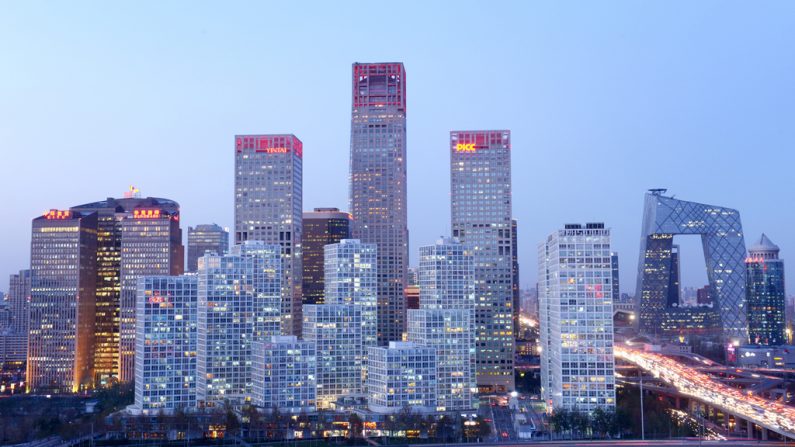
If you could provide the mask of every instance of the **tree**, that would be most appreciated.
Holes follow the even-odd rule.
[[[349,416],[348,420],[349,426],[349,439],[358,439],[363,431],[363,422],[361,418],[358,414],[352,412]]]

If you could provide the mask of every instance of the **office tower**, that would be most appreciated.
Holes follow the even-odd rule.
[[[198,259],[206,253],[204,252],[210,252],[219,255],[225,254],[229,247],[229,232],[217,224],[201,224],[194,227],[188,227],[188,242],[187,271],[192,272],[196,272],[198,268]]]
[[[407,270],[407,275],[406,288],[413,286],[417,286],[419,284],[418,279],[418,269],[415,267],[409,267]]]
[[[317,366],[316,382],[317,386],[317,408],[322,409],[331,409],[338,398],[362,393],[363,346],[362,341],[362,318],[360,306],[345,304],[324,304],[322,305],[304,305],[303,314],[304,321],[303,336],[306,341],[314,344],[316,350]]]
[[[19,273],[10,275],[8,298],[8,302],[10,311],[10,332],[21,334],[27,334],[28,330],[28,324],[29,302],[31,294],[31,273],[29,269],[24,270],[20,270]]]
[[[611,278],[612,294],[614,302],[619,300],[621,298],[619,276],[619,257],[617,252],[613,252],[610,254],[611,266]]]
[[[749,248],[746,261],[747,273],[747,307],[750,342],[768,345],[779,345],[787,343],[786,330],[786,316],[784,269],[784,262],[779,257],[779,247],[772,242],[766,235],[762,234],[759,240]]]
[[[235,244],[251,240],[282,246],[282,334],[300,336],[301,327],[302,283],[301,249],[302,231],[302,142],[293,135],[240,135],[235,137]]]
[[[711,304],[710,288],[708,284],[703,287],[698,289],[696,293],[696,303],[698,306]]]
[[[678,307],[681,301],[680,282],[681,273],[680,252],[680,246],[675,244],[671,246],[670,257],[670,273],[668,276],[669,283],[667,289],[667,296],[666,303],[668,308]]]
[[[513,322],[514,336],[516,336],[519,328],[520,306],[520,287],[519,274],[518,251],[518,223],[516,219],[513,218],[511,228],[511,245],[512,267],[512,298]]]
[[[169,201],[161,203],[153,202],[138,204],[132,211],[123,217],[120,224],[121,232],[121,254],[119,268],[121,291],[120,299],[119,350],[119,380],[123,383],[134,381],[135,376],[135,323],[137,284],[138,278],[145,276],[166,276],[181,275],[184,270],[184,248],[182,244],[182,233],[179,223],[179,208],[174,202]]]
[[[436,411],[437,397],[436,370],[436,353],[433,347],[420,346],[410,342],[390,342],[387,347],[369,347],[367,356],[368,374],[367,383],[368,407],[372,412],[386,414],[399,412],[405,408],[411,408],[412,412],[427,413]]]
[[[404,289],[404,293],[406,300],[406,305],[407,311],[413,309],[420,309],[420,302],[419,304],[420,297],[420,287],[417,285],[409,285]]]
[[[188,409],[196,407],[198,277],[194,275],[177,276],[149,276],[138,278],[137,289],[135,375],[135,398],[133,408],[145,414],[170,413],[178,409]]]
[[[254,406],[267,410],[276,409],[281,412],[288,413],[310,413],[316,411],[316,377],[317,363],[314,344],[310,342],[300,341],[294,336],[274,336],[268,341],[254,342],[253,394],[252,401]]]
[[[382,346],[391,340],[400,340],[405,329],[405,302],[404,291],[408,260],[406,129],[406,74],[402,63],[353,63],[352,83],[351,155],[350,162],[350,210],[352,214],[352,238],[377,245],[378,299],[378,341]]]
[[[408,341],[435,349],[437,363],[437,400],[436,409],[440,411],[469,410],[476,408],[475,339],[474,315],[475,309],[475,290],[474,261],[472,252],[454,239],[448,238],[437,241],[435,245],[420,247],[420,261],[418,275],[420,286],[420,309],[408,311]]]
[[[566,224],[564,229],[553,232],[539,247],[539,301],[540,305],[542,396],[551,409],[564,409],[590,412],[598,407],[615,407],[613,336],[612,276],[610,254],[610,231],[601,223],[589,223],[584,226],[577,224]]]
[[[745,288],[746,270],[744,261],[745,247],[739,212],[725,207],[689,202],[664,196],[665,189],[653,189],[645,197],[641,240],[638,279],[636,295],[640,304],[640,331],[650,334],[657,333],[671,312],[677,312],[671,306],[672,283],[678,282],[678,263],[674,257],[673,236],[678,235],[700,235],[707,269],[707,275],[715,309],[720,317],[723,338],[727,341],[746,343],[748,339],[748,329],[745,304],[746,292]]]
[[[27,375],[28,391],[35,393],[65,393],[88,389],[93,386],[93,364],[92,360],[95,311],[97,231],[97,217],[95,213],[88,214],[66,211],[51,210],[44,215],[33,219],[31,245],[31,299],[29,307],[29,333]]]
[[[156,209],[165,210],[173,216],[179,216],[179,204],[171,200],[151,197],[142,198],[134,187],[125,193],[123,198],[113,198],[72,207],[71,212],[89,213],[93,212],[97,213],[97,276],[95,340],[93,358],[96,384],[102,387],[118,381],[121,366],[120,353],[121,264],[123,251],[137,257],[140,248],[131,250],[122,250],[122,223],[133,216],[136,209]],[[126,300],[127,310],[126,315],[127,321],[134,316],[135,290],[138,275],[133,268],[126,271],[128,275]],[[132,381],[133,355],[134,345],[131,340],[127,340],[126,381]],[[141,243],[137,237],[125,239],[132,243]],[[171,271],[162,271],[157,274],[172,274]],[[176,246],[175,250],[182,250],[181,246]],[[182,260],[173,260],[181,264]],[[175,273],[181,273],[181,267]],[[133,327],[126,328],[133,331]]]
[[[477,381],[480,388],[485,391],[505,392],[514,389],[513,270],[513,249],[511,195],[511,150],[510,131],[453,131],[450,135],[451,187],[451,215],[453,237],[459,238],[461,243],[473,248],[475,267],[476,291]]]
[[[240,406],[249,400],[252,392],[252,342],[267,340],[272,336],[280,334],[283,320],[279,317],[282,306],[281,270],[282,248],[276,244],[269,245],[259,241],[247,241],[233,247],[230,253],[222,256],[206,254],[199,260],[198,283],[198,327],[197,402],[199,406],[212,407],[222,406],[227,401],[234,406]]]
[[[346,239],[334,244],[325,245],[325,301],[329,304],[341,304],[356,305],[360,307],[362,322],[362,341],[365,352],[367,347],[377,345],[377,250],[375,244],[367,244],[355,239]]]
[[[344,239],[350,239],[350,214],[341,211],[337,208],[316,208],[311,212],[303,212],[302,256],[303,274],[302,282],[303,304],[324,304],[324,249],[325,245],[336,243]]]

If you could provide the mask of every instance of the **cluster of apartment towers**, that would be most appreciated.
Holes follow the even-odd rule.
[[[357,63],[353,65],[349,214],[317,211],[304,222],[302,207],[302,142],[292,134],[235,136],[235,214],[234,245],[203,252],[202,239],[224,230],[205,225],[189,231],[189,273],[184,273],[179,204],[130,192],[124,197],[48,212],[32,221],[31,270],[12,276],[12,305],[28,306],[17,332],[26,336],[27,381],[29,393],[77,392],[116,382],[135,382],[135,402],[131,410],[143,412],[250,404],[260,408],[292,412],[365,406],[370,412],[391,413],[407,407],[426,412],[470,410],[477,406],[477,391],[504,392],[513,390],[514,322],[518,292],[518,267],[516,261],[516,226],[511,210],[510,131],[504,130],[450,132],[451,236],[420,248],[418,279],[420,294],[417,309],[407,309],[408,247],[406,176],[406,74],[402,63]],[[348,231],[331,230],[342,214]]]

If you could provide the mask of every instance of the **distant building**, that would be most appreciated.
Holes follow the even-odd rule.
[[[418,269],[415,267],[409,267],[407,270],[407,279],[406,286],[407,288],[413,286],[418,286]]]
[[[405,313],[406,307],[404,293],[408,263],[407,186],[406,115],[406,70],[401,62],[387,63],[354,63],[352,67],[350,163],[350,211],[353,217],[351,237],[377,246],[378,302],[378,343],[383,346],[392,340],[400,340],[406,328]]]
[[[589,412],[599,407],[615,408],[615,364],[613,352],[613,310],[610,230],[601,223],[589,223],[584,226],[579,224],[567,224],[564,229],[553,232],[539,247],[539,283],[542,395],[550,409],[562,408]]]
[[[746,297],[745,282],[746,278],[744,258],[745,248],[740,215],[737,210],[718,206],[685,201],[664,195],[665,189],[654,189],[645,195],[636,298],[639,302],[639,328],[642,332],[653,335],[659,332],[669,309],[679,305],[679,267],[678,250],[673,243],[673,236],[683,234],[701,236],[712,299],[721,321],[722,335],[724,341],[743,344],[748,341],[748,326],[744,304]]]
[[[228,401],[232,406],[240,406],[249,400],[252,392],[253,342],[266,340],[275,335],[279,335],[283,326],[280,314],[282,307],[281,281],[282,277],[281,268],[282,247],[257,241],[246,241],[223,256],[206,254],[199,261],[198,284],[198,324],[197,401],[199,406],[216,407]]]
[[[452,236],[473,249],[475,268],[477,307],[476,313],[477,359],[477,384],[483,391],[504,392],[514,390],[514,338],[513,317],[515,269],[511,184],[511,136],[509,130],[485,130],[481,131],[451,131],[449,144],[451,179],[451,218]]]
[[[316,378],[317,363],[314,343],[299,340],[294,336],[274,336],[268,341],[254,342],[253,391],[252,402],[254,406],[267,410],[276,409],[281,412],[295,414],[303,412],[310,413],[316,410]]]
[[[302,142],[292,134],[274,135],[239,135],[235,137],[235,243],[240,244],[246,241],[257,241],[282,246],[282,305],[281,314],[283,335],[300,335],[301,328],[302,282],[302,256],[301,252],[302,230]]]
[[[405,288],[404,292],[406,299],[406,304],[407,310],[418,309],[420,308],[420,287],[417,285],[410,285]]]
[[[188,242],[187,271],[192,272],[196,272],[198,268],[198,259],[207,252],[213,253],[219,255],[225,254],[229,247],[229,232],[217,224],[202,224],[195,227],[188,227]]]
[[[10,323],[9,327],[11,332],[28,335],[28,324],[29,302],[31,294],[31,271],[26,269],[10,276],[9,287],[9,291],[7,295],[10,314]]]
[[[31,296],[29,316],[29,336],[27,373],[28,391],[37,394],[71,393],[92,388],[94,380],[92,359],[95,321],[96,294],[97,214],[52,210],[33,220],[31,244]]]
[[[96,315],[93,358],[96,386],[106,386],[121,380],[128,383],[134,380],[134,321],[137,278],[143,274],[156,274],[169,275],[182,274],[184,254],[178,222],[179,216],[179,203],[168,199],[141,196],[134,186],[120,198],[112,198],[71,207],[72,212],[97,213],[97,270]],[[151,223],[157,228],[148,227],[139,234],[129,234],[123,239],[122,226],[136,219],[136,211],[140,217],[143,210],[153,210]],[[162,234],[158,225],[170,218],[167,238],[170,242],[165,246],[160,245]],[[142,256],[152,262],[144,269],[140,269]],[[126,284],[124,295],[124,308],[122,312],[122,283]],[[155,256],[148,258],[146,253],[150,247]],[[160,218],[154,218],[155,210],[163,212]],[[151,240],[154,245],[146,247],[144,240]],[[172,226],[176,227],[177,234],[172,234]],[[126,334],[123,340],[120,334],[122,330]],[[120,350],[125,352],[125,356],[120,356]],[[123,317],[125,327],[120,326]],[[170,258],[164,263],[164,256]],[[149,218],[148,212],[144,217]],[[136,226],[136,230],[143,228]]]
[[[350,239],[350,229],[351,217],[349,213],[342,212],[337,208],[316,208],[311,212],[303,212],[302,252],[303,276],[302,281],[303,304],[324,304],[324,247],[329,244],[337,243],[344,239]]]
[[[610,256],[611,266],[611,281],[612,293],[614,301],[618,301],[621,297],[620,288],[619,261],[619,256],[617,252],[611,252]]]
[[[124,383],[133,381],[135,377],[135,353],[137,280],[143,276],[164,276],[181,275],[184,271],[184,249],[180,224],[179,205],[172,201],[157,199],[152,199],[138,203],[124,215],[121,221],[121,252],[119,272],[121,286],[119,335],[120,339],[119,358],[119,380]]]
[[[513,326],[514,335],[515,337],[520,326],[520,304],[521,298],[518,253],[518,223],[516,219],[512,219],[511,232],[511,245],[512,267],[512,298]]]
[[[303,333],[304,339],[315,345],[318,368],[316,377],[317,389],[317,405],[319,409],[330,409],[339,398],[363,393],[362,378],[364,352],[362,338],[362,312],[360,306],[347,304],[323,304],[321,305],[305,305],[303,311],[304,324]]]
[[[700,306],[703,305],[708,305],[712,303],[710,292],[710,285],[705,285],[704,287],[697,289],[696,294],[696,304]]]
[[[194,275],[178,276],[146,276],[138,279],[136,323],[136,340],[135,399],[132,408],[145,414],[170,413],[178,409],[196,408],[197,319],[198,277]]]
[[[780,345],[788,342],[785,331],[786,327],[786,302],[784,272],[784,262],[779,257],[779,248],[763,233],[758,242],[749,248],[746,263],[747,279],[746,283],[749,332],[751,342],[767,345]]]
[[[368,408],[375,413],[396,413],[406,408],[419,413],[428,413],[436,411],[437,400],[436,365],[436,353],[433,347],[420,346],[410,342],[390,342],[388,347],[370,347],[367,354],[368,373],[367,382]]]

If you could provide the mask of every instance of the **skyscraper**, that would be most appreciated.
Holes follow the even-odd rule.
[[[504,130],[484,131],[453,131],[450,135],[451,187],[451,216],[453,237],[457,238],[464,244],[473,248],[475,267],[476,291],[477,383],[485,391],[505,392],[514,388],[513,271],[514,267],[513,246],[511,179],[511,150],[510,131]]]
[[[235,137],[235,243],[239,244],[249,240],[282,246],[282,332],[286,335],[300,335],[302,321],[301,316],[302,256],[301,251],[302,229],[302,142],[292,134],[279,135],[239,135]]]
[[[182,233],[179,224],[179,209],[177,203],[170,201],[158,202],[148,201],[134,207],[121,219],[121,253],[119,270],[121,289],[120,301],[119,350],[119,381],[130,382],[135,379],[135,353],[137,280],[142,276],[181,275],[184,270],[184,248],[182,244]]]
[[[617,252],[611,252],[610,256],[611,262],[611,282],[613,297],[613,301],[618,301],[621,296],[620,290],[619,267],[619,256]]]
[[[198,258],[202,256],[208,251],[222,256],[229,248],[229,232],[217,224],[202,224],[195,227],[188,227],[188,242],[187,271],[192,272],[196,272],[198,268]]]
[[[549,407],[590,412],[598,407],[615,407],[615,381],[613,343],[613,303],[611,278],[610,231],[601,223],[589,223],[584,226],[577,224],[567,224],[564,229],[553,232],[539,247],[539,287],[542,395]]]
[[[771,345],[778,345],[787,343],[785,330],[786,326],[786,302],[784,272],[784,262],[779,257],[779,247],[772,242],[766,235],[762,234],[759,240],[749,248],[746,261],[747,273],[747,306],[750,342]]]
[[[266,341],[258,341],[254,343],[253,391],[252,404],[266,411],[274,409],[288,413],[315,412],[317,388],[316,381],[317,363],[314,343],[299,340],[294,336],[274,336]]]
[[[27,371],[28,391],[36,393],[67,393],[91,388],[93,384],[93,364],[92,360],[95,314],[97,230],[97,213],[83,213],[67,211],[52,210],[40,217],[33,219],[31,245],[31,298],[29,314],[29,334]]]
[[[520,287],[519,264],[518,259],[518,223],[516,219],[512,219],[511,232],[511,245],[512,267],[512,290],[513,300],[512,304],[513,316],[513,323],[514,335],[516,335],[520,326],[519,320],[520,314],[520,302],[521,298]]]
[[[281,301],[281,268],[282,247],[251,240],[236,246],[224,256],[206,254],[199,260],[198,285],[198,325],[197,402],[200,406],[215,407],[227,401],[234,406],[240,406],[250,399],[252,391],[253,342],[269,340],[272,336],[280,334],[283,321],[280,317]]]
[[[113,198],[72,207],[71,212],[90,213],[97,212],[97,267],[96,318],[93,360],[97,386],[104,386],[119,380],[119,371],[121,367],[120,354],[121,260],[123,251],[138,257],[137,250],[122,250],[122,222],[133,215],[136,208],[164,210],[173,215],[178,215],[179,205],[172,200],[151,197],[141,198],[137,190],[132,186],[130,192],[124,194],[124,198]],[[128,282],[127,303],[127,318],[131,317],[134,312],[134,289],[137,276],[131,276]],[[126,238],[130,243],[140,243],[136,238]],[[130,350],[134,349],[134,345],[126,345]],[[132,369],[132,363],[128,361],[127,366]],[[169,270],[161,274],[172,274]],[[126,380],[133,380],[131,374]],[[128,358],[132,358],[131,352]]]
[[[713,299],[715,310],[708,309],[701,312],[717,312],[720,318],[722,334],[725,341],[744,343],[748,342],[748,328],[745,303],[746,266],[744,262],[745,246],[740,215],[737,210],[718,206],[685,201],[662,195],[667,191],[663,189],[652,189],[645,197],[636,295],[640,303],[639,325],[642,332],[654,334],[667,325],[666,321],[681,321],[681,315],[675,315],[678,311],[671,306],[679,297],[678,250],[673,243],[674,235],[697,235],[701,236],[711,295]],[[702,315],[698,319],[713,320],[707,315]]]
[[[456,239],[440,239],[435,245],[420,247],[420,263],[418,274],[420,285],[420,309],[408,311],[408,340],[422,346],[432,347],[435,351],[437,363],[437,400],[436,407],[437,411],[470,410],[476,407],[475,340],[475,288],[474,265],[472,251],[466,248]]]
[[[133,407],[147,415],[161,411],[170,412],[181,408],[188,409],[196,406],[197,318],[198,278],[194,275],[177,276],[148,276],[139,278],[137,289],[135,376],[135,398]]]
[[[324,249],[325,245],[337,243],[343,239],[350,239],[350,214],[341,211],[337,208],[316,208],[311,212],[303,212],[303,221],[302,252],[303,275],[302,282],[303,304],[322,304],[324,300]]]
[[[352,102],[350,180],[350,210],[352,214],[352,237],[366,243],[376,244],[378,253],[377,269],[378,275],[378,342],[383,345],[392,340],[400,340],[405,329],[405,312],[406,308],[404,292],[408,262],[406,127],[406,74],[402,63],[354,63],[352,73]]]
[[[18,274],[14,274],[10,275],[8,298],[11,318],[10,325],[11,332],[22,334],[27,334],[28,330],[28,323],[29,301],[31,293],[31,273],[29,269],[24,270],[20,270]]]
[[[368,407],[372,412],[385,414],[396,413],[408,408],[415,412],[428,413],[436,411],[437,398],[436,369],[436,352],[433,347],[421,346],[410,342],[392,341],[385,347],[369,347],[367,355],[368,374],[367,385]]]

